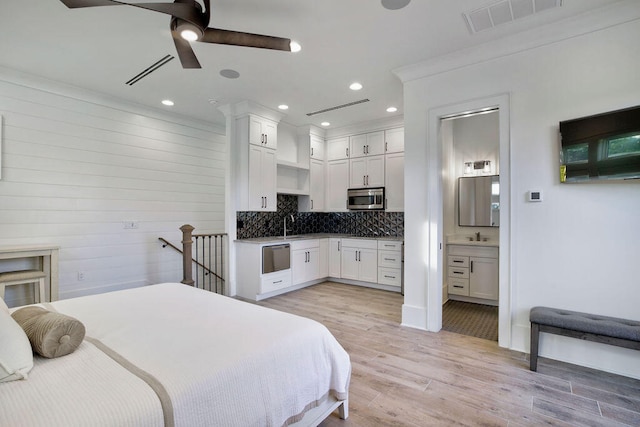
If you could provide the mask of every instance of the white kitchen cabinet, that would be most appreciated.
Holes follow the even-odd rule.
[[[404,152],[404,128],[397,128],[393,129],[389,129],[385,131],[385,153],[393,153]]]
[[[449,295],[468,297],[477,299],[497,301],[499,296],[499,269],[498,264],[499,252],[498,247],[456,245],[448,245],[447,268],[447,283]]]
[[[329,269],[328,276],[337,279],[341,278],[341,238],[329,238],[328,258],[329,264]]]
[[[400,153],[385,154],[385,186],[386,210],[394,212],[404,212],[404,153],[400,151]]]
[[[385,162],[384,155],[380,155],[376,156],[355,158],[350,160],[349,169],[349,184],[350,188],[375,187],[380,187],[385,185]]]
[[[262,274],[262,248],[273,244],[264,244],[246,243],[238,242],[237,247],[237,255],[238,259],[243,261],[238,263],[236,274],[238,280],[236,292],[238,296],[252,300],[260,300],[272,292],[283,290],[292,286],[291,269],[288,269],[270,273]]]
[[[347,211],[347,191],[349,187],[349,160],[346,159],[327,162],[326,199],[325,210],[329,212],[342,212]]]
[[[325,159],[325,143],[323,139],[315,135],[311,135],[310,140],[310,159],[323,160]]]
[[[319,265],[318,278],[322,278],[329,277],[329,239],[325,238],[319,240],[319,253],[318,257],[319,261]]]
[[[342,137],[338,138],[328,139],[326,143],[327,155],[327,161],[340,160],[349,158],[349,137]]]
[[[378,240],[378,283],[380,284],[392,286],[400,288],[402,283],[402,242],[394,241]]]
[[[277,148],[277,123],[267,119],[258,116],[250,115],[249,118],[249,143],[251,144],[270,148],[274,150]]]
[[[317,239],[302,240],[291,242],[291,272],[293,285],[297,285],[303,283],[319,278],[320,255],[319,242],[318,238]]]
[[[277,163],[275,150],[266,147],[262,147],[255,145],[249,145],[248,172],[248,203],[247,210],[252,211],[276,211],[277,205],[276,187],[277,185]]]
[[[377,283],[378,266],[377,241],[373,239],[369,240],[355,239],[342,239],[341,264],[341,275],[343,279],[349,279]]]
[[[310,184],[309,211],[314,212],[322,212],[325,208],[325,165],[323,161],[319,160],[310,160]]]
[[[351,158],[381,155],[385,153],[385,136],[384,131],[379,131],[358,135],[350,136],[350,156]]]

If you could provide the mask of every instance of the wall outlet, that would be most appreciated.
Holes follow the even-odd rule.
[[[126,229],[138,229],[139,227],[139,222],[135,221],[123,221],[123,228]]]
[[[77,272],[77,277],[78,281],[83,281],[85,278],[85,273],[81,271]]]

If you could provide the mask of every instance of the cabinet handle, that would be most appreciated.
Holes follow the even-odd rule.
[[[453,270],[453,274],[457,274],[462,275],[464,274],[464,272],[454,271]]]
[[[473,265],[474,261],[471,261],[470,264],[470,272],[473,273]]]
[[[313,210],[313,198],[311,201],[311,210]]]
[[[311,147],[311,156],[313,156],[313,147]]]
[[[397,259],[393,258],[384,258],[385,261],[394,261]]]
[[[269,144],[268,143],[268,135],[266,134],[264,135],[265,145]]]
[[[459,285],[453,285],[454,288],[463,288],[463,286]]]
[[[273,284],[283,283],[282,282],[282,280],[277,280],[279,281],[274,281]]]
[[[346,148],[346,157],[349,157],[349,148]]]
[[[388,150],[388,142],[385,142],[385,152],[389,151]]]
[[[367,175],[363,176],[363,186],[366,186],[366,176]]]
[[[454,263],[462,263],[465,261],[461,260],[453,260]]]
[[[396,277],[397,276],[384,275],[385,278],[395,279]]]
[[[367,150],[367,154],[369,154],[369,145],[365,146],[367,147],[366,152]]]
[[[340,245],[341,247],[341,243],[339,240],[338,242],[338,250],[339,252],[341,250]]]
[[[366,175],[366,184],[368,187],[369,183],[369,175]]]
[[[366,145],[363,145],[363,154],[366,154]]]
[[[264,134],[261,134],[261,144],[264,144]]]

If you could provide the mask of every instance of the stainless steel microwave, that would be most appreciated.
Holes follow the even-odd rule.
[[[348,189],[347,207],[351,210],[384,210],[385,206],[385,187],[377,187],[375,188],[368,188]]]

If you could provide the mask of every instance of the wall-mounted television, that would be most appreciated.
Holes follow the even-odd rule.
[[[560,122],[559,126],[561,146],[560,159],[560,182],[576,182],[592,180],[620,179],[640,179],[640,106]]]

